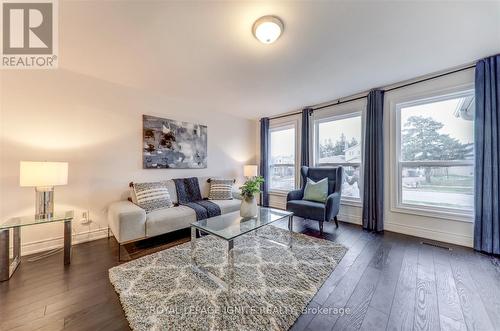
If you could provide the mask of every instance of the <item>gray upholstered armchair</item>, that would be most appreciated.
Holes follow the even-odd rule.
[[[323,222],[334,220],[338,228],[338,223],[337,216],[339,211],[340,205],[342,183],[343,169],[341,166],[337,167],[317,167],[313,168],[301,166],[302,188],[298,190],[290,191],[287,196],[287,204],[286,209],[293,212],[295,216],[318,221],[321,234],[323,231]],[[303,200],[305,186],[307,182],[307,177],[316,182],[324,178],[328,178],[328,197],[325,203]]]

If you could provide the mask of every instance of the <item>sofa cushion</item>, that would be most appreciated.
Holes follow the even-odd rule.
[[[323,221],[325,216],[325,204],[321,203],[304,200],[291,200],[287,202],[287,210],[293,212],[295,216],[304,217],[308,219],[318,220],[319,221]]]
[[[216,200],[210,201],[218,205],[221,211],[221,214],[224,214],[237,211],[240,210],[241,200],[235,199],[231,199],[233,200]]]
[[[211,179],[210,182],[210,188],[209,199],[212,200],[229,200],[233,199],[232,193],[233,183],[234,185],[234,180],[229,180]]]
[[[130,192],[128,200],[129,201],[137,205],[138,205],[137,199],[135,193],[133,185],[133,183],[130,183]]]
[[[203,199],[208,198],[210,189],[210,185],[209,181],[210,177],[198,177],[199,187],[200,185],[200,191]]]
[[[177,192],[174,181],[172,180],[165,180],[163,182],[167,188],[170,194],[171,199],[173,204],[177,204],[178,203]]]
[[[174,231],[185,228],[190,227],[190,224],[196,221],[196,215],[194,210],[186,206],[180,206],[164,209],[155,210],[147,214],[146,223],[146,236],[150,237]]]
[[[169,192],[166,186],[163,182],[153,182],[149,183],[134,183],[133,186],[136,199],[139,206],[144,209],[148,213],[157,209],[168,208],[173,205],[170,197]]]

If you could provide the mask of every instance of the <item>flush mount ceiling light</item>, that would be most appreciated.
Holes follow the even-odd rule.
[[[278,17],[269,15],[270,16],[264,16],[260,18],[254,23],[253,28],[253,33],[256,38],[261,42],[265,44],[270,44],[276,41],[280,36],[284,30],[284,26],[282,21]]]

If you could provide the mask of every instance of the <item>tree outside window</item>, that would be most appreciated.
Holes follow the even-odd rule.
[[[436,101],[418,102],[405,106],[400,107],[400,158],[399,165],[401,192],[401,200],[402,204],[421,205],[442,208],[472,210],[473,206],[473,162],[474,158],[473,127],[474,97],[469,93],[458,97],[442,98]]]

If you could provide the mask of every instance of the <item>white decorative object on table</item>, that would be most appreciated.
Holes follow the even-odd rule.
[[[260,187],[264,180],[262,176],[256,176],[257,168],[252,166],[245,166],[244,169],[245,176],[249,179],[240,187],[241,193],[241,197],[242,201],[240,209],[240,216],[246,218],[252,218],[257,216],[258,210],[257,204],[256,195],[260,193]]]
[[[257,202],[255,196],[251,196],[253,197],[246,197],[242,199],[240,210],[240,216],[246,218],[252,218],[257,216],[258,210]]]

